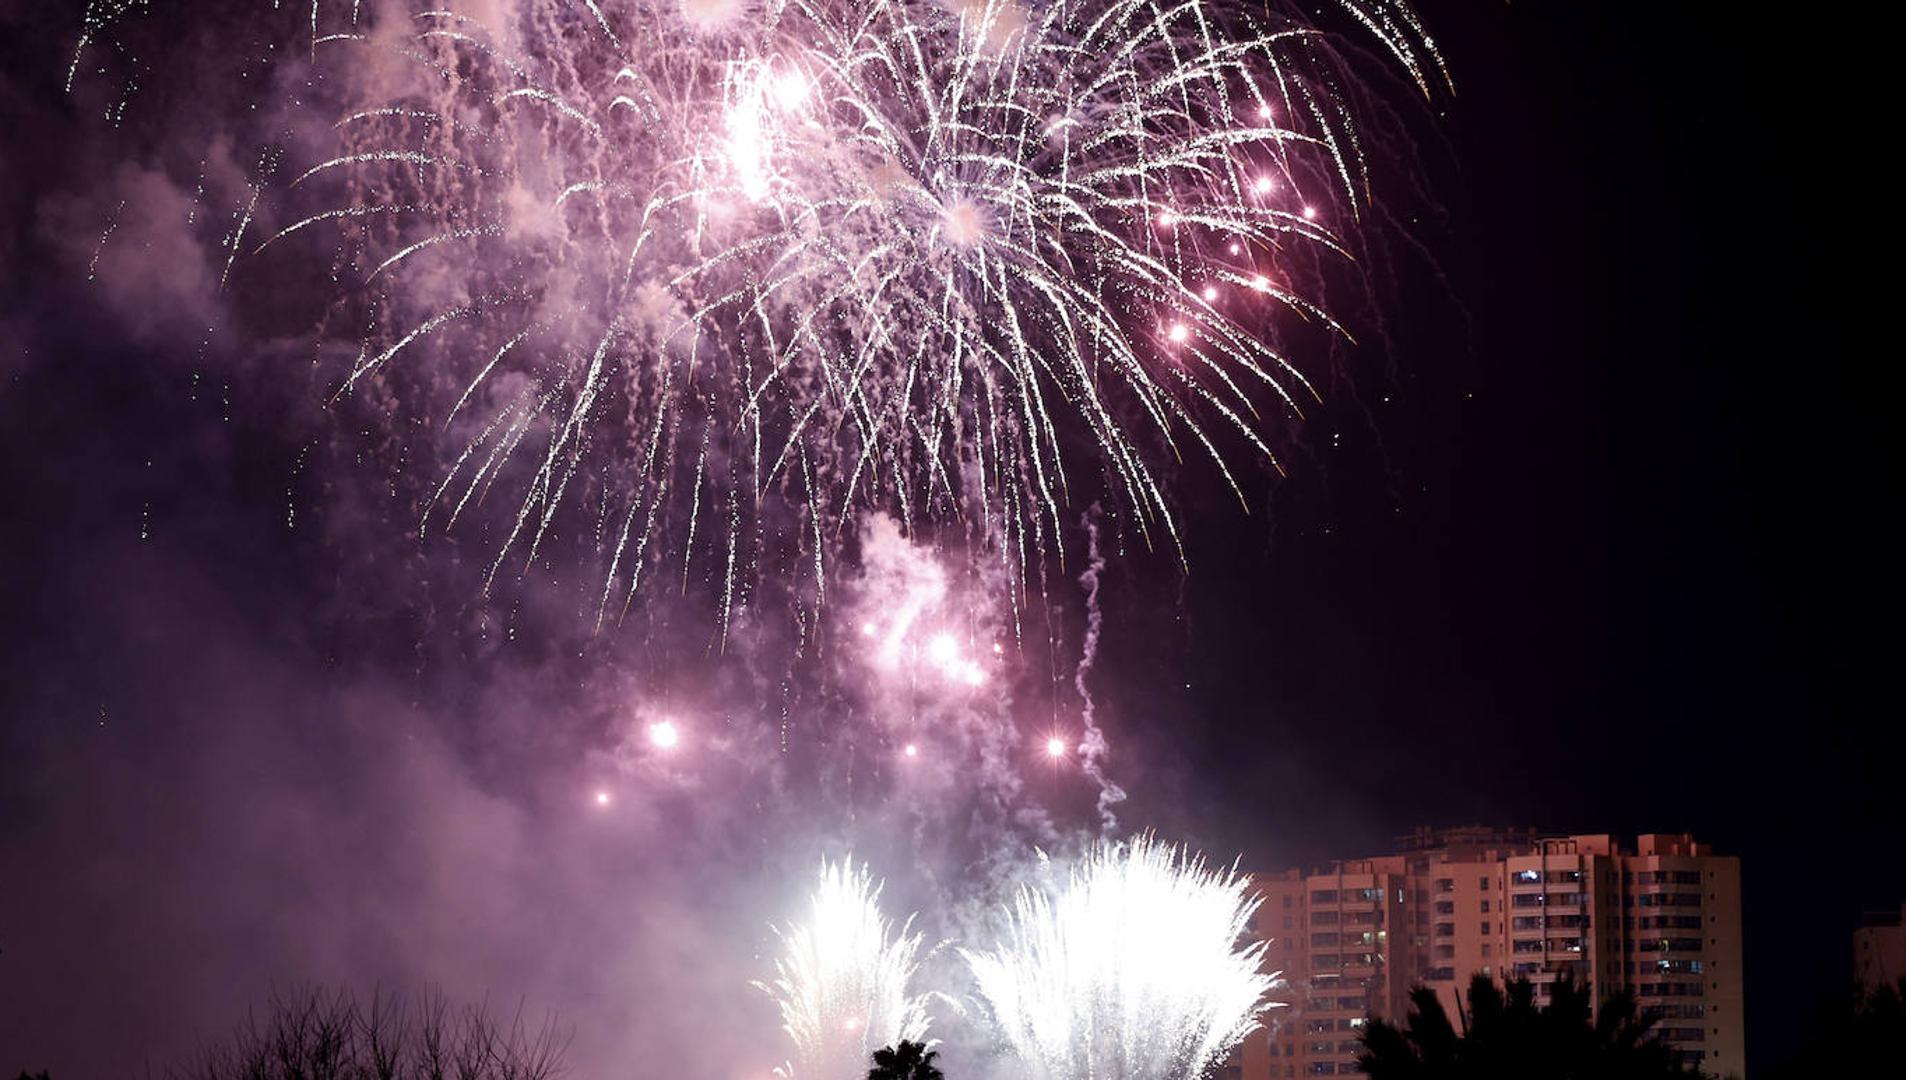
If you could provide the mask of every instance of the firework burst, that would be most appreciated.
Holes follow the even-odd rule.
[[[333,154],[287,172],[281,228],[238,245],[258,255],[318,226],[341,230],[339,321],[365,329],[342,391],[376,384],[453,441],[426,522],[448,528],[501,483],[517,508],[495,547],[491,574],[530,564],[573,504],[604,560],[597,617],[616,616],[669,564],[680,579],[703,550],[727,618],[740,574],[771,558],[782,572],[811,568],[813,603],[823,596],[824,554],[854,514],[877,508],[905,524],[962,522],[1023,579],[1026,566],[1058,542],[1064,507],[1081,481],[1110,492],[1145,543],[1178,538],[1158,464],[1182,454],[1205,455],[1236,489],[1227,444],[1274,462],[1266,428],[1313,394],[1279,340],[1280,318],[1337,327],[1303,291],[1318,252],[1339,252],[1367,178],[1328,38],[1296,20],[1216,0],[682,2],[577,5],[525,0],[496,28],[441,10],[419,11],[408,26],[312,34],[319,67],[382,51],[414,71],[395,95],[343,111]],[[1426,90],[1437,58],[1407,9],[1388,0],[1345,0]]]
[[[871,1051],[903,1040],[925,1042],[929,1025],[928,996],[910,991],[922,954],[923,937],[911,930],[912,918],[895,927],[880,911],[881,886],[865,867],[848,861],[824,863],[804,919],[778,932],[783,954],[775,961],[775,979],[757,985],[774,999],[795,1049],[795,1061],[777,1073],[798,1080],[830,1080],[864,1075]]]
[[[1318,302],[1323,266],[1348,252],[1369,181],[1354,120],[1358,83],[1332,38],[1291,7],[1204,0],[498,0],[479,19],[434,5],[310,5],[308,76],[282,101],[289,134],[259,157],[258,184],[224,245],[227,277],[259,259],[329,260],[337,287],[322,335],[355,346],[334,385],[396,432],[404,462],[438,462],[422,515],[426,532],[452,529],[484,504],[506,507],[489,540],[487,581],[534,565],[559,538],[594,554],[596,621],[620,619],[650,582],[715,584],[724,630],[753,582],[782,581],[808,607],[824,602],[828,559],[860,514],[889,513],[908,530],[954,528],[1001,562],[1017,595],[1035,562],[1059,546],[1076,498],[1106,498],[1143,545],[1180,548],[1166,474],[1183,457],[1204,457],[1243,499],[1235,458],[1275,462],[1273,434],[1315,395],[1289,351],[1298,324],[1343,333]],[[1401,0],[1337,0],[1425,94],[1444,77],[1436,49]],[[131,4],[92,4],[78,55],[105,47]]]
[[[1058,889],[1023,886],[1007,912],[1005,940],[990,952],[963,952],[999,1031],[1034,1080],[1170,1080],[1203,1076],[1259,1023],[1277,977],[1261,970],[1263,942],[1241,945],[1257,905],[1242,874],[1207,868],[1201,857],[1143,836],[1123,844],[1104,842],[1094,848]]]

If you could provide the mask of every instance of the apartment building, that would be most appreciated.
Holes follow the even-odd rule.
[[[1400,840],[1395,854],[1335,862],[1321,869],[1257,875],[1261,903],[1255,931],[1268,941],[1267,965],[1286,974],[1285,1008],[1276,1010],[1274,1028],[1248,1040],[1238,1059],[1240,1080],[1354,1075],[1358,1030],[1369,1017],[1401,1018],[1408,1012],[1408,990],[1419,983],[1434,988],[1453,1018],[1472,974],[1531,980],[1541,1001],[1565,970],[1588,982],[1598,1002],[1625,988],[1662,1017],[1658,1028],[1679,1055],[1720,1076],[1745,1077],[1739,864],[1684,835],[1645,834],[1626,847],[1607,834],[1546,838],[1527,831],[1468,828],[1419,831]]]
[[[1906,904],[1897,912],[1871,913],[1863,917],[1861,927],[1854,932],[1854,960],[1856,981],[1863,991],[1870,993],[1886,986],[1895,986],[1906,979]]]

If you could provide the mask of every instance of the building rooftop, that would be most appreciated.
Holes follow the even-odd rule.
[[[1860,924],[1861,928],[1894,928],[1906,926],[1906,905],[1902,905],[1899,911],[1880,911],[1866,912],[1862,914]]]
[[[1478,825],[1447,827],[1418,826],[1410,834],[1396,838],[1396,847],[1399,852],[1431,851],[1464,846],[1486,847],[1534,844],[1541,836],[1540,830],[1530,829],[1515,829]]]

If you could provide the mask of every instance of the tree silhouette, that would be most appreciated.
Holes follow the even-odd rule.
[[[502,1024],[481,1006],[453,1007],[438,994],[426,994],[413,1005],[397,995],[378,993],[362,1004],[345,992],[308,989],[271,997],[261,1015],[255,1015],[228,1039],[208,1046],[195,1058],[168,1069],[165,1080],[551,1080],[561,1074],[565,1038],[552,1019],[528,1028],[519,1017]]]
[[[1458,1032],[1433,989],[1419,986],[1410,991],[1412,1010],[1401,1026],[1376,1018],[1362,1028],[1359,1066],[1374,1080],[1517,1080],[1538,1076],[1555,1080],[1665,1080],[1700,1077],[1699,1071],[1682,1064],[1653,1030],[1656,1018],[1639,1010],[1632,995],[1625,991],[1606,1000],[1596,1014],[1588,987],[1566,974],[1553,985],[1549,1004],[1537,1007],[1533,985],[1526,978],[1513,981],[1505,988],[1479,973],[1469,985],[1464,1029]]]
[[[875,1067],[868,1072],[866,1080],[944,1080],[944,1074],[933,1064],[938,1052],[929,1050],[924,1043],[903,1041],[895,1046],[876,1050],[872,1056]]]
[[[1794,1060],[1768,1074],[1772,1080],[1810,1080],[1818,1076],[1876,1077],[1897,1075],[1902,1038],[1906,1031],[1906,978],[1894,986],[1882,985],[1870,991],[1857,990],[1833,996],[1813,1015],[1805,1044]]]

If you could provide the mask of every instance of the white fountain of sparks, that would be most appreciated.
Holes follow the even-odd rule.
[[[1260,1023],[1278,976],[1261,970],[1263,943],[1240,944],[1258,904],[1241,873],[1207,868],[1202,857],[1144,836],[1126,843],[1101,843],[1070,872],[1061,888],[1023,887],[1007,910],[1005,939],[992,952],[962,952],[1000,1032],[1032,1080],[1189,1080],[1203,1076]]]
[[[923,936],[913,932],[911,916],[897,927],[880,912],[882,886],[865,867],[850,860],[824,863],[804,920],[776,931],[783,947],[771,981],[756,984],[774,999],[795,1049],[794,1060],[776,1075],[801,1080],[852,1080],[865,1075],[873,1050],[905,1040],[924,1043],[929,1024],[928,995],[911,993],[910,987],[922,957]]]

